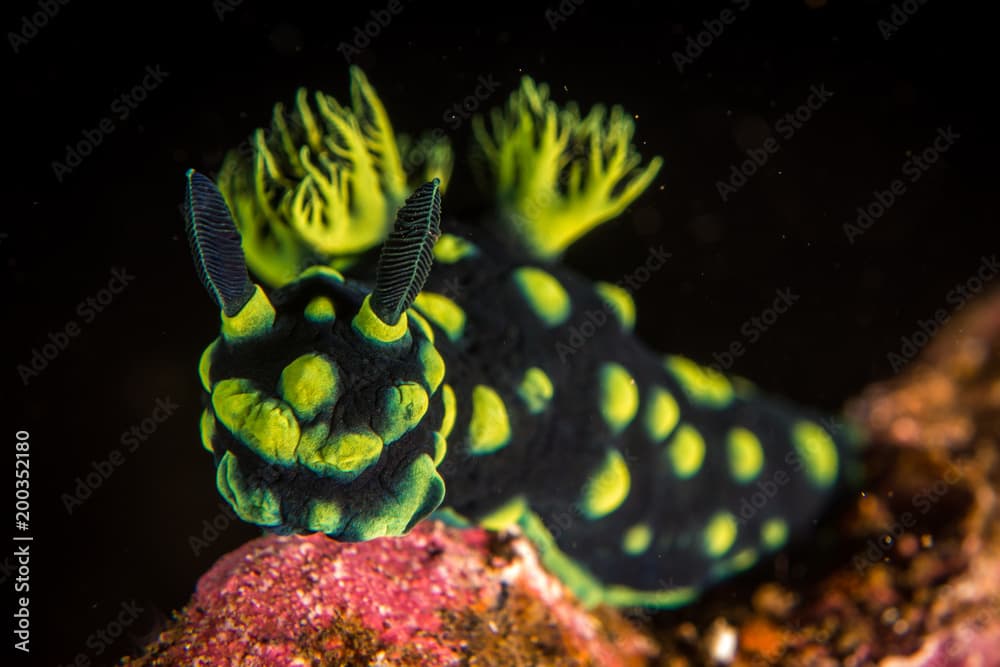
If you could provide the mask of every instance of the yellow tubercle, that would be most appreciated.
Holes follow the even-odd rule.
[[[734,389],[729,380],[722,374],[711,368],[701,366],[689,359],[679,356],[674,355],[666,357],[665,366],[681,386],[688,398],[693,402],[710,407],[718,408],[727,406],[734,399]]]
[[[444,438],[448,438],[454,426],[457,414],[457,403],[455,393],[450,385],[445,384],[442,389],[443,414],[441,426],[438,431]]]
[[[284,401],[289,404],[298,416],[306,420],[310,420],[323,410],[333,405],[340,396],[339,372],[334,363],[322,355],[310,353],[300,356],[282,370],[278,385],[279,392]]]
[[[791,436],[801,466],[803,466],[808,477],[815,485],[821,488],[826,488],[833,485],[837,478],[839,467],[839,459],[836,446],[829,433],[820,426],[810,421],[802,420],[793,424]]]
[[[581,499],[581,511],[587,518],[594,519],[604,517],[620,507],[630,493],[631,477],[626,463],[622,455],[618,450],[610,449],[600,466],[588,481],[584,487]]]
[[[221,381],[214,386],[211,398],[212,407],[217,420],[238,439],[266,460],[280,464],[290,464],[294,462],[296,449],[300,438],[300,426],[291,408],[284,402],[268,396],[257,390],[248,379],[230,378]]]
[[[459,236],[452,234],[445,233],[440,236],[434,247],[434,253],[435,261],[441,262],[447,264],[454,264],[464,259],[476,256],[478,253],[478,248],[471,242]]]
[[[517,389],[518,396],[524,401],[529,413],[536,414],[543,412],[550,402],[554,394],[554,386],[548,375],[540,367],[531,367],[525,373]]]
[[[477,523],[488,530],[499,531],[514,526],[527,510],[528,505],[524,496],[519,495],[499,506],[480,518]]]
[[[632,421],[637,413],[639,402],[638,390],[635,381],[625,368],[618,363],[605,363],[600,369],[599,386],[600,390],[599,407],[601,415],[613,433],[617,434],[622,432]]]
[[[653,537],[653,532],[651,527],[648,523],[642,522],[632,526],[625,532],[622,542],[622,548],[625,553],[631,556],[637,556],[646,552],[651,544]]]
[[[468,444],[470,452],[477,455],[492,453],[508,444],[511,436],[511,429],[508,414],[503,400],[493,388],[485,385],[475,385],[472,394],[472,415],[469,426],[468,439]]]
[[[365,298],[361,307],[352,322],[353,329],[367,340],[379,343],[392,343],[402,340],[408,333],[408,319],[406,313],[402,313],[398,322],[394,325],[390,325],[382,321],[373,311],[370,304],[371,295],[369,293]]]
[[[201,356],[199,363],[199,376],[202,386],[205,391],[210,392],[211,390],[210,372],[211,366],[211,358],[218,343],[218,338],[206,347]]]
[[[688,479],[695,475],[700,469],[704,460],[706,451],[705,443],[703,438],[696,428],[687,424],[683,424],[678,428],[666,449],[665,453],[675,475],[682,479]]]
[[[611,283],[599,281],[594,286],[597,293],[609,306],[624,331],[630,332],[635,328],[636,314],[636,307],[631,295],[627,290]]]
[[[466,315],[463,309],[451,299],[444,295],[424,290],[419,293],[412,304],[425,317],[442,329],[452,342],[459,340],[463,334],[466,321]]]
[[[221,313],[222,324],[221,328],[223,337],[230,342],[238,342],[263,335],[270,331],[275,319],[275,310],[265,294],[259,285],[255,285],[255,291],[251,298],[235,316],[229,317],[225,313]]]
[[[536,316],[544,322],[547,327],[554,327],[564,323],[570,314],[571,306],[569,295],[557,279],[547,272],[536,267],[520,267],[513,272],[512,278],[520,293]]]

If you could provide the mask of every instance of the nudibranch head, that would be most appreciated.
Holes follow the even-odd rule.
[[[426,278],[440,214],[439,184],[436,180],[418,189],[399,213],[396,230],[385,244],[374,290],[346,280],[336,269],[320,266],[311,267],[285,286],[269,293],[250,282],[224,200],[207,178],[189,171],[189,235],[203,281],[222,309],[221,335],[206,348],[200,366],[201,384],[210,397],[201,421],[203,445],[216,457],[218,490],[243,520],[285,532],[322,532],[351,541],[404,533],[441,504],[445,485],[437,470],[444,439],[434,427],[442,423],[445,410],[441,389],[445,367],[426,322],[409,308]]]

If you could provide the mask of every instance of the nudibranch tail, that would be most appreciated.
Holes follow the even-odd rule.
[[[519,239],[524,250],[539,259],[554,259],[579,238],[595,227],[616,217],[649,186],[661,167],[663,159],[656,157],[641,168],[642,160],[632,143],[634,120],[616,105],[608,115],[603,106],[597,105],[583,118],[575,104],[559,107],[549,96],[549,87],[524,76],[519,89],[510,96],[506,109],[493,109],[490,115],[490,129],[482,116],[473,117],[473,130],[479,149],[490,169],[497,202],[508,233]]]

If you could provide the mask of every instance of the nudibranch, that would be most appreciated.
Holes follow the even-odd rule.
[[[188,233],[200,277],[221,310],[221,332],[200,358],[199,376],[207,398],[201,421],[202,444],[214,457],[218,490],[242,520],[285,533],[323,532],[338,540],[357,541],[400,535],[431,514],[496,530],[518,529],[537,545],[543,562],[585,602],[665,608],[687,604],[707,585],[751,566],[809,527],[849,476],[858,440],[809,411],[763,394],[746,380],[731,378],[681,356],[659,355],[633,335],[638,309],[624,286],[589,281],[558,262],[565,249],[589,231],[615,218],[653,182],[663,162],[658,157],[644,164],[633,144],[634,120],[620,108],[595,107],[584,116],[574,104],[556,105],[546,88],[525,77],[505,107],[473,121],[475,148],[492,213],[474,225],[442,218],[442,199],[455,159],[442,138],[396,139],[385,108],[360,70],[351,70],[351,105],[342,105],[328,95],[299,92],[291,109],[276,106],[271,127],[254,133],[252,156],[227,155],[217,183],[192,170],[187,176]],[[593,333],[573,356],[557,353],[583,321]],[[403,159],[402,146],[419,147],[419,159]]]

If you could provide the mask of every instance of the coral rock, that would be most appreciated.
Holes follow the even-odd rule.
[[[531,546],[522,537],[499,537],[478,529],[460,530],[427,520],[405,537],[378,539],[361,543],[339,543],[323,535],[262,537],[221,558],[200,580],[194,597],[169,629],[140,657],[125,661],[130,665],[238,665],[242,667],[336,665],[643,665],[655,651],[653,643],[616,612],[604,608],[593,615],[580,607],[561,584],[542,569]]]

